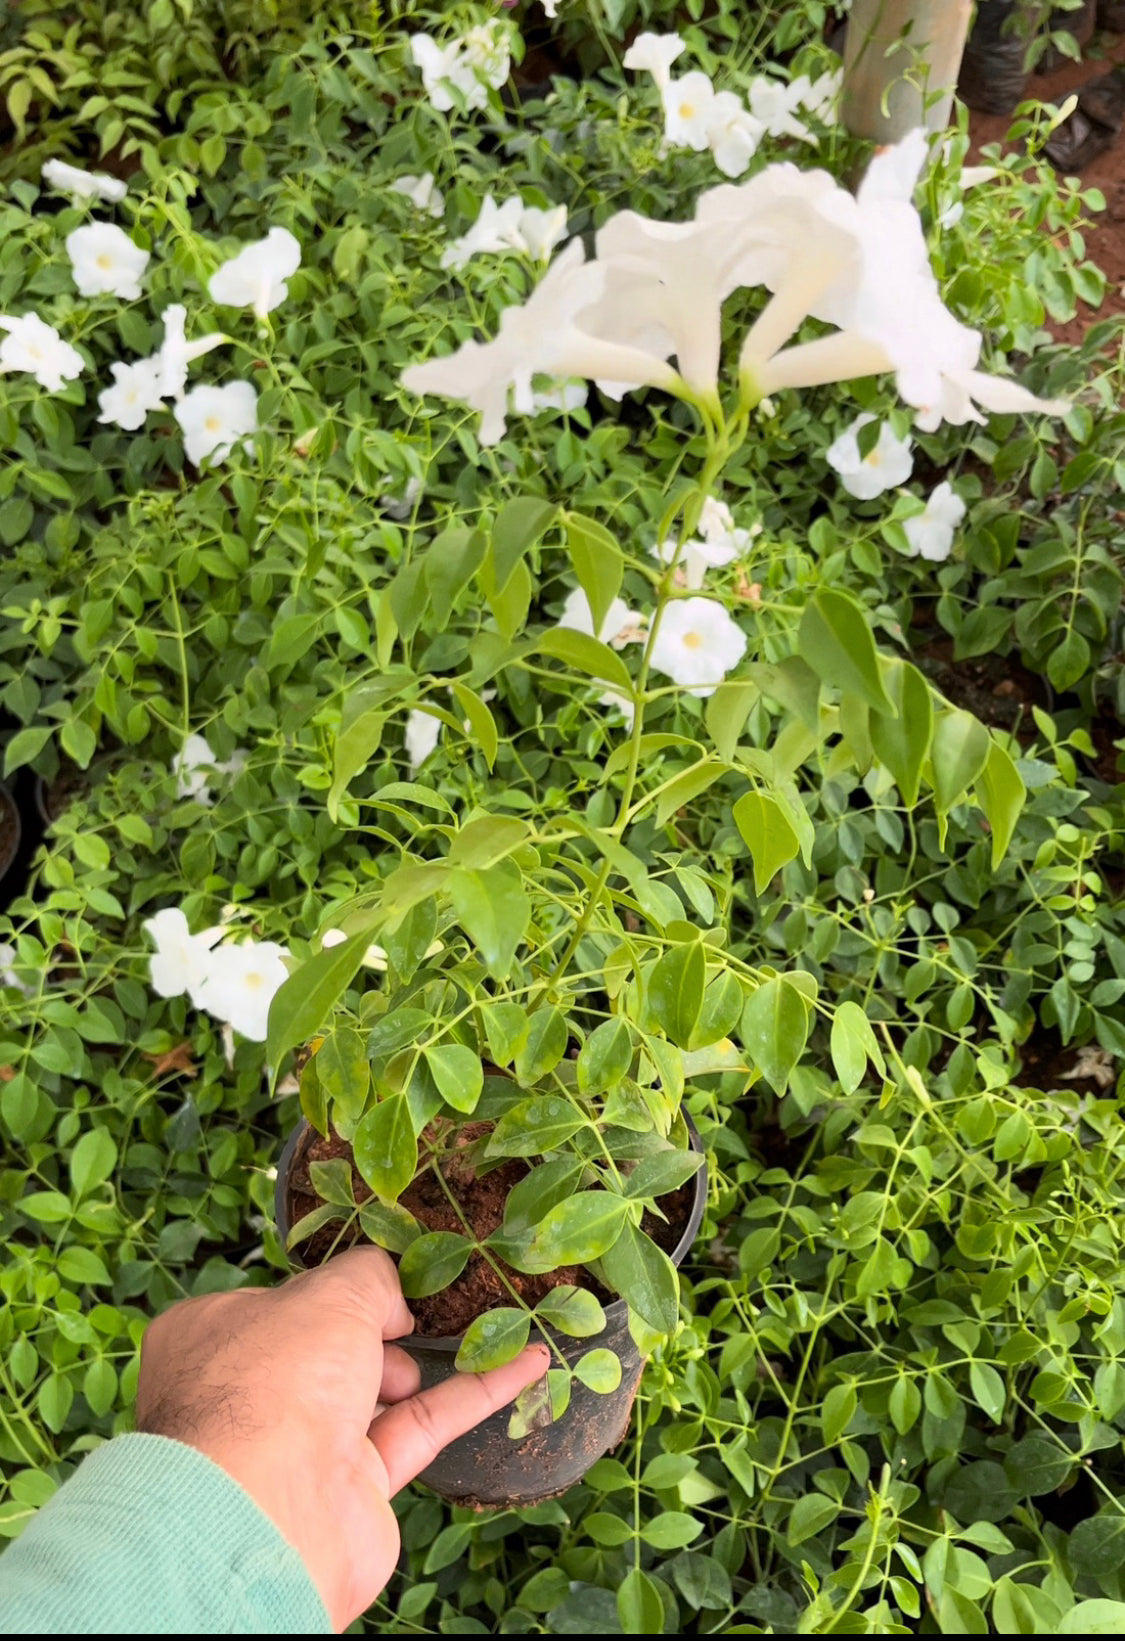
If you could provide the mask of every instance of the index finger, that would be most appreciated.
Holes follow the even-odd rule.
[[[414,1322],[402,1292],[395,1263],[385,1251],[370,1243],[347,1250],[316,1269],[293,1279],[293,1286],[304,1286],[306,1298],[312,1298],[308,1288],[316,1284],[318,1303],[337,1303],[354,1311],[377,1326],[384,1341],[400,1338],[414,1330]]]
[[[397,1404],[378,1417],[368,1434],[386,1469],[392,1496],[429,1465],[447,1445],[511,1402],[523,1388],[542,1377],[550,1361],[550,1353],[544,1344],[529,1347],[511,1362],[481,1374],[457,1372],[443,1382]]]

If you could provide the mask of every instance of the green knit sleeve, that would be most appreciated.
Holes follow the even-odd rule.
[[[299,1555],[246,1493],[220,1467],[194,1449],[166,1437],[140,1434],[117,1437],[91,1454],[0,1559],[0,1634],[129,1634],[283,1634],[332,1632],[324,1607]]]

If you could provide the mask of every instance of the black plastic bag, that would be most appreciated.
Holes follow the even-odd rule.
[[[1038,0],[981,0],[965,52],[958,81],[958,94],[969,107],[984,113],[1004,114],[1012,112],[1024,98],[1029,74],[1027,64],[1029,43],[1047,7]]]

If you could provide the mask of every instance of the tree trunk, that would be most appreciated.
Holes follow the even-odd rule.
[[[881,143],[893,143],[920,125],[932,132],[943,130],[949,122],[953,97],[972,12],[972,0],[853,0],[846,44],[842,111],[844,124],[854,135]]]

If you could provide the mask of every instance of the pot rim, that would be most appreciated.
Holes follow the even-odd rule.
[[[689,1113],[680,1108],[688,1131],[691,1148],[704,1157],[703,1166],[694,1174],[692,1206],[682,1234],[670,1258],[676,1267],[680,1266],[696,1239],[706,1206],[708,1171],[701,1135]],[[286,1192],[290,1170],[298,1145],[312,1126],[303,1116],[287,1139],[278,1162],[274,1196],[275,1218],[287,1259],[300,1269],[309,1269],[284,1247],[289,1228]],[[434,1337],[410,1333],[395,1342],[412,1349],[421,1349],[438,1354],[456,1354],[465,1334]],[[625,1322],[628,1306],[624,1298],[617,1298],[604,1307],[607,1328]]]

